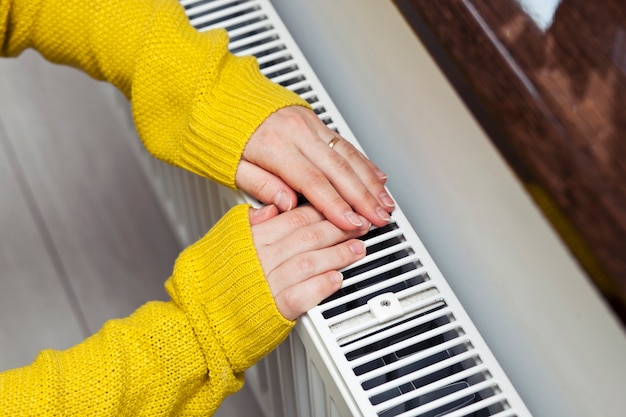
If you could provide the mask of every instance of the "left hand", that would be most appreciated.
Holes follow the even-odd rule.
[[[260,209],[250,209],[250,221],[253,238],[258,257],[278,309],[286,319],[293,320],[331,295],[341,287],[342,275],[339,270],[363,258],[366,254],[365,244],[357,238],[367,233],[370,225],[365,219],[361,219],[363,225],[355,230],[347,231],[337,228],[315,209],[307,204],[279,215],[276,206],[271,205]]]
[[[337,134],[325,126],[315,113],[301,106],[293,106],[278,110],[265,120],[250,138],[244,150],[235,178],[237,186],[267,204],[274,204],[282,211],[288,211],[296,206],[298,192],[305,196],[308,201],[336,226],[345,230],[355,230],[362,226],[359,214],[376,226],[385,226],[390,219],[389,213],[394,209],[394,203],[385,189],[386,175],[346,140],[339,140],[332,149],[327,145]]]

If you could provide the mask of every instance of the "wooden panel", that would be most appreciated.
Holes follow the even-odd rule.
[[[26,365],[33,361],[39,351],[46,348],[65,349],[82,340],[86,335],[81,330],[80,321],[76,315],[77,311],[64,290],[62,283],[63,278],[57,268],[42,237],[42,232],[33,215],[32,201],[27,201],[23,194],[24,185],[9,142],[4,130],[0,116],[0,193],[2,200],[0,207],[0,280],[2,287],[0,294],[0,371]]]
[[[116,110],[109,85],[96,82],[77,70],[48,64],[35,52],[29,51],[16,60],[2,60],[0,67],[0,90],[6,100],[0,100],[0,109],[7,133],[49,230],[52,241],[83,311],[90,332],[96,331],[107,319],[126,316],[148,300],[167,298],[162,284],[168,278],[180,248],[153,193],[128,146],[129,126]]]
[[[574,254],[622,319],[626,320],[626,166],[626,30],[626,8],[621,0],[602,0],[595,2],[572,0],[549,2],[525,0],[460,0],[432,2],[427,0],[394,0],[419,37],[423,41],[457,90]],[[543,13],[532,6],[541,6]]]

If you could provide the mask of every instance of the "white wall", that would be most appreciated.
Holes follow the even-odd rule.
[[[622,416],[626,407],[626,336],[622,328],[520,186],[504,162],[455,94],[390,1],[372,0],[273,0],[274,5],[368,155],[390,176],[390,189],[533,414],[544,416]]]

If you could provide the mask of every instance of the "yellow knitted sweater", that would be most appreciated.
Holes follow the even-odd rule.
[[[108,322],[99,332],[67,352],[43,351],[31,366],[0,373],[0,415],[15,416],[47,415],[58,416],[128,415],[133,416],[180,415],[211,415],[225,397],[243,385],[243,372],[280,343],[294,325],[277,311],[254,249],[246,205],[233,208],[206,236],[180,254],[166,288],[173,301],[148,303],[128,318]],[[227,52],[228,37],[224,31],[213,31],[201,34],[191,27],[177,0],[0,0],[0,56],[18,56],[25,48],[34,48],[52,62],[78,67],[96,79],[110,81],[131,100],[136,127],[147,149],[158,158],[233,187],[238,163],[247,140],[262,121],[279,108],[291,105],[307,105],[299,97],[262,77],[253,58],[236,58]]]

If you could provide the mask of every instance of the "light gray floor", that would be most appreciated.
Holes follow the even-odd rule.
[[[115,103],[110,86],[93,80],[76,70],[47,63],[30,50],[17,59],[0,59],[0,370],[28,365],[43,348],[64,349],[79,342],[97,330],[109,319],[126,316],[148,300],[167,298],[163,286],[180,248],[160,206],[129,147],[129,139],[134,135]],[[245,389],[226,400],[217,416],[258,416],[260,412],[250,392]]]

